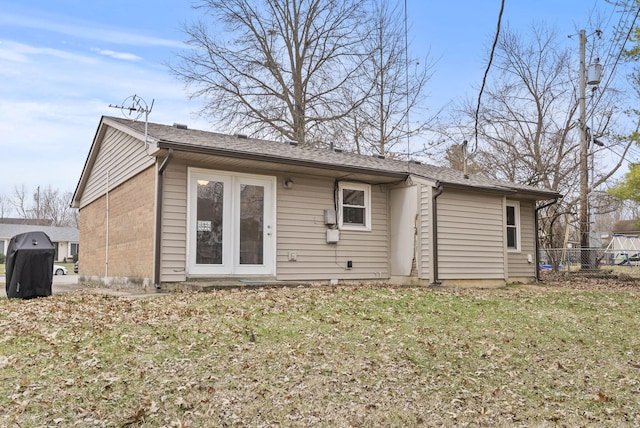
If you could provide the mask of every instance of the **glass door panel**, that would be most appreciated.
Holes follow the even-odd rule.
[[[240,265],[262,265],[264,260],[264,214],[265,190],[264,186],[241,184],[240,189],[239,232],[239,261]]]
[[[196,248],[196,264],[215,265],[219,265],[223,264],[223,232],[224,220],[223,216],[224,210],[224,182],[203,180],[197,180]]]
[[[275,244],[273,222],[275,178],[255,175],[233,175],[220,171],[212,171],[194,168],[189,170],[189,197],[188,268],[189,274],[204,276],[209,275],[273,275],[275,266],[274,251]]]

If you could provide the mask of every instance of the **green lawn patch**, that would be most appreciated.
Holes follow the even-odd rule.
[[[412,288],[340,287],[228,291],[205,294],[183,294],[143,299],[115,297],[80,292],[27,301],[0,299],[0,425],[27,427],[54,426],[365,426],[466,425],[531,426],[640,425],[640,383],[639,294],[635,291],[590,291],[517,289],[461,291]]]

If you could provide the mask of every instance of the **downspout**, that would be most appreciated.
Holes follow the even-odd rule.
[[[434,279],[431,285],[440,285],[438,270],[438,254],[437,221],[437,199],[443,192],[443,186],[438,180],[436,183],[436,190],[432,197],[432,244],[433,248],[432,252],[433,264],[433,269]]]
[[[539,235],[539,224],[538,215],[539,211],[558,202],[558,197],[550,202],[547,203],[535,209],[534,223],[535,245],[535,253],[534,262],[535,260],[536,281],[541,281],[539,263],[539,254],[540,250]]]
[[[161,255],[162,223],[162,213],[163,191],[163,174],[174,154],[174,150],[170,148],[167,155],[161,164],[158,169],[156,203],[156,219],[154,265],[154,273],[153,282],[156,289],[160,289],[160,275]]]
[[[105,198],[106,202],[105,223],[105,273],[104,282],[105,286],[109,285],[108,277],[109,273],[108,269],[109,257],[109,188],[110,184],[109,182],[110,178],[109,171],[107,168],[106,181],[106,189]]]

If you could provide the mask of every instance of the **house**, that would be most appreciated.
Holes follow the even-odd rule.
[[[31,221],[24,222],[13,219],[0,219],[0,253],[6,255],[7,248],[12,237],[16,235],[28,232],[41,231],[48,235],[56,249],[54,262],[64,262],[72,260],[79,250],[79,232],[78,228],[70,227],[61,227],[40,225],[35,222]]]
[[[502,284],[513,281],[531,281],[537,278],[536,223],[537,205],[554,203],[560,195],[553,191],[489,179],[478,175],[466,177],[459,171],[416,163],[300,146],[289,142],[274,142],[188,129],[183,125],[170,126],[102,116],[71,204],[80,209],[81,281],[97,281],[120,285],[133,284],[143,287],[203,278],[269,279],[316,282],[384,281],[408,284]]]

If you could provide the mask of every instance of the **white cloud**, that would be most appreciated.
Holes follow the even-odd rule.
[[[0,40],[0,55],[7,60],[17,62],[29,62],[29,56],[48,56],[60,59],[91,64],[95,64],[97,62],[90,57],[83,55],[76,54],[71,52],[58,49],[38,47],[8,40]]]
[[[0,171],[4,177],[0,182],[0,194],[10,194],[16,185],[24,185],[30,189],[42,185],[64,190],[74,190],[102,115],[121,116],[120,110],[109,108],[110,104],[120,104],[128,97],[134,94],[141,96],[149,105],[156,100],[149,120],[161,123],[186,123],[191,128],[210,129],[210,124],[196,118],[190,111],[198,110],[197,102],[190,102],[182,84],[175,79],[161,62],[167,60],[172,48],[184,48],[183,42],[135,33],[135,28],[120,29],[31,9],[10,10],[16,5],[0,1],[0,6],[10,6],[0,9],[0,116]],[[117,44],[124,48],[112,48]]]
[[[132,53],[118,52],[111,50],[102,49],[96,48],[92,48],[91,50],[101,55],[108,56],[117,59],[130,61],[134,61],[141,60],[142,58]]]
[[[159,37],[149,36],[123,30],[99,26],[93,23],[66,18],[54,20],[28,16],[21,14],[6,12],[0,15],[0,26],[9,26],[20,27],[30,29],[43,30],[74,37],[81,39],[91,40],[137,46],[152,47],[184,48],[184,42]]]
[[[102,115],[121,116],[121,111],[107,107],[111,104],[121,104],[129,95],[138,94],[149,104],[155,99],[155,104],[148,120],[161,123],[187,123],[190,128],[209,129],[210,125],[191,114],[191,110],[197,110],[197,105],[190,103],[183,87],[164,67],[145,61],[114,61],[113,55],[87,56],[5,40],[0,46],[0,52],[20,59],[7,64],[0,61],[0,91],[3,95],[0,111],[0,169],[5,178],[0,181],[0,194],[10,194],[14,186],[23,184],[30,188],[40,185],[47,185],[64,190],[74,190]]]

